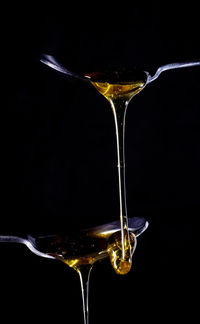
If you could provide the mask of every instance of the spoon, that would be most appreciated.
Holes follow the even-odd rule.
[[[72,77],[84,80],[89,80],[92,78],[88,75],[82,75],[72,72],[67,69],[61,64],[58,62],[54,56],[43,54],[40,60],[43,63],[51,68],[64,74]],[[171,63],[164,65],[160,66],[156,71],[154,75],[151,76],[148,72],[144,72],[147,74],[146,84],[151,83],[151,82],[156,80],[162,72],[169,70],[189,67],[200,66],[200,60],[191,60],[193,61],[181,62]]]
[[[36,255],[44,258],[55,259],[62,259],[58,253],[53,255],[47,252],[44,252],[42,248],[43,244],[45,246],[46,241],[50,239],[53,243],[56,240],[57,236],[55,235],[40,236],[35,238],[29,235],[25,237],[12,236],[6,235],[0,235],[0,242],[9,243],[17,243],[24,244],[30,251]],[[101,238],[105,237],[106,239],[111,236],[114,232],[120,231],[121,227],[120,225],[120,221],[115,221],[110,223],[83,230],[81,232],[82,235],[86,234],[87,236],[94,237],[101,237]],[[129,231],[135,234],[136,237],[144,232],[148,226],[148,222],[144,218],[138,217],[134,217],[129,219]],[[70,242],[70,235],[69,240]]]

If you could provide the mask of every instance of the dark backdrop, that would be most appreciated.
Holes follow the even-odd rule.
[[[197,10],[192,3],[186,8],[167,7],[155,1],[146,5],[121,6],[117,11],[107,13],[97,4],[89,11],[85,8],[54,9],[54,14],[34,14],[31,9],[23,14],[17,12],[9,13],[2,41],[5,57],[1,64],[6,68],[5,88],[6,100],[1,109],[1,205],[0,234],[38,234],[82,228],[105,223],[119,218],[115,137],[113,117],[108,102],[89,85],[67,79],[39,63],[40,54],[45,53],[64,58],[67,66],[73,69],[90,69],[111,66],[140,67],[152,72],[162,64],[200,58],[199,36]],[[128,109],[126,128],[126,172],[128,216],[144,216],[149,222],[149,228],[138,240],[133,269],[126,277],[116,276],[107,261],[96,266],[91,278],[90,305],[91,323],[119,323],[136,319],[158,321],[189,318],[195,313],[196,267],[195,236],[200,208],[199,195],[199,174],[200,113],[199,86],[200,68],[164,72],[158,79],[132,100]],[[0,248],[2,257],[1,271],[2,287],[1,311],[10,320],[33,320],[49,322],[60,321],[80,323],[82,319],[80,294],[78,276],[74,271],[57,262],[42,259],[33,255],[24,247],[2,244]]]

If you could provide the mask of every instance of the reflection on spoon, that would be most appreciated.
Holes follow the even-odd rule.
[[[157,79],[162,72],[169,70],[181,68],[192,67],[196,66],[200,66],[200,60],[193,60],[195,61],[185,62],[180,62],[167,64],[162,66],[157,69],[156,73],[152,76],[149,75],[147,82],[148,83],[149,83]]]
[[[70,71],[64,67],[63,66],[63,65],[58,62],[54,56],[43,54],[41,57],[40,62],[41,62],[53,69],[57,71],[67,75],[67,76],[76,77],[74,78],[84,79],[84,76],[82,76]]]

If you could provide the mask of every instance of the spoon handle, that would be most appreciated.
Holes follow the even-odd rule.
[[[10,236],[6,235],[8,236],[0,236],[0,242],[9,243],[20,243],[25,245],[30,251],[39,256],[45,258],[54,259],[54,257],[45,253],[41,252],[34,247],[32,243],[28,240],[21,237],[15,236]]]
[[[157,79],[160,74],[164,71],[171,70],[171,69],[184,68],[189,67],[200,66],[200,60],[194,60],[192,61],[181,62],[171,63],[167,64],[159,67],[154,75],[152,76],[149,75],[147,83],[149,83]]]
[[[11,243],[19,243],[24,244],[25,242],[24,243],[25,239],[24,238],[16,236],[12,236],[4,235],[6,236],[2,235],[4,236],[0,236],[0,242]]]
[[[68,76],[73,77],[80,79],[84,79],[77,74],[73,72],[71,72],[67,69],[59,62],[54,58],[55,57],[50,55],[44,54],[43,53],[40,59],[40,62],[46,65],[54,70],[55,70]]]

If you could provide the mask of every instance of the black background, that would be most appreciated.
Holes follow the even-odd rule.
[[[152,72],[162,64],[200,58],[198,10],[191,2],[190,8],[168,7],[155,1],[147,4],[127,6],[120,4],[118,10],[107,12],[97,4],[88,10],[78,5],[74,8],[54,8],[54,14],[36,14],[30,9],[23,14],[15,11],[8,14],[2,38],[3,53],[2,68],[7,69],[4,81],[6,100],[1,109],[1,215],[0,222],[1,234],[39,234],[93,226],[118,219],[119,215],[114,122],[109,103],[89,85],[64,78],[61,74],[51,70],[39,62],[40,54],[45,53],[65,58],[66,66],[72,69],[91,69],[95,67],[112,66],[141,67]],[[154,321],[190,319],[195,314],[196,284],[197,279],[196,270],[195,236],[200,208],[199,195],[199,163],[200,123],[199,84],[200,68],[168,71],[132,100],[128,108],[126,127],[126,172],[128,216],[144,216],[149,222],[149,228],[138,240],[133,270],[125,277],[115,275],[107,260],[97,265],[91,275],[90,312],[91,323],[119,323],[137,319]],[[1,314],[6,316],[8,322],[33,320],[49,322],[59,321],[81,323],[82,319],[80,291],[78,277],[75,271],[57,262],[36,257],[23,246],[6,245],[1,243]]]

